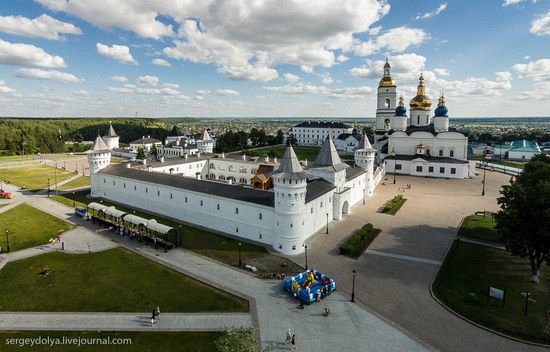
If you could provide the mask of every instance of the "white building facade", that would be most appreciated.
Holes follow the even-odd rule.
[[[331,136],[327,135],[316,161],[308,167],[298,160],[293,149],[289,146],[280,164],[276,159],[252,158],[236,158],[213,154],[156,162],[146,165],[131,163],[110,166],[96,170],[91,176],[91,196],[104,198],[114,202],[156,213],[245,240],[260,243],[286,254],[297,254],[303,252],[306,238],[327,226],[330,221],[338,220],[350,212],[353,206],[365,202],[372,193],[377,182],[382,179],[384,168],[379,168],[374,176],[374,151],[368,143],[356,152],[356,164],[352,167],[341,162]],[[268,190],[254,189],[248,183],[259,167],[267,166],[274,170],[270,175],[273,180],[273,188]]]
[[[338,121],[306,121],[294,126],[291,130],[291,133],[300,145],[306,145],[319,146],[321,145],[330,133],[333,140],[337,139],[342,134],[353,134],[353,127]]]

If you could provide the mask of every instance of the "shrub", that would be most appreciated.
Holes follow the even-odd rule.
[[[355,258],[358,258],[368,247],[380,232],[382,230],[374,228],[372,224],[368,223],[358,230],[354,231],[352,235],[343,243],[339,247],[340,254],[348,256]]]

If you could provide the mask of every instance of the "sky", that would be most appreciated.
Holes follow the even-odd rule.
[[[385,59],[389,60],[399,92],[407,102],[415,95],[419,74],[423,74],[428,93],[435,105],[440,92],[444,91],[450,117],[550,116],[550,0],[467,0],[453,1],[387,0],[2,0],[0,6],[0,116],[29,117],[177,117],[375,117],[376,91]]]

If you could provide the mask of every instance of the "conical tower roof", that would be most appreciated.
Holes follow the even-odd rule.
[[[357,150],[374,150],[374,149],[370,143],[370,141],[369,141],[366,133],[364,133],[360,142],[357,148]]]
[[[110,153],[110,150],[100,135],[98,133],[98,135],[95,140],[93,145],[92,145],[91,149],[88,150],[88,152],[92,152],[109,151]]]
[[[313,168],[329,168],[335,171],[340,171],[350,166],[342,162],[338,154],[335,146],[332,139],[332,133],[330,130],[323,144],[317,157],[312,165]]]
[[[118,137],[113,128],[112,125],[111,121],[109,121],[109,126],[107,132],[106,131],[105,137]]]
[[[289,145],[283,157],[277,170],[274,171],[269,175],[275,178],[305,179],[309,176],[303,169],[291,145]]]
[[[181,136],[181,135],[176,125],[175,124],[170,132],[169,131],[168,137],[176,137]]]
[[[206,131],[208,130],[204,130],[202,135],[200,139],[200,140],[205,141],[212,141],[212,140],[208,132]]]

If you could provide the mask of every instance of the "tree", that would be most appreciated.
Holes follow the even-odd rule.
[[[226,327],[223,335],[219,337],[216,341],[216,351],[221,352],[256,352],[256,347],[254,339],[252,330],[243,328]]]
[[[374,133],[373,127],[371,126],[364,126],[363,129],[363,133],[369,135]]]
[[[541,264],[549,259],[550,249],[550,157],[543,155],[536,155],[526,164],[522,172],[515,180],[511,179],[509,185],[505,185],[500,192],[502,196],[497,199],[501,209],[496,215],[496,227],[503,239],[507,250],[512,254],[525,258],[529,258],[532,274],[532,281],[538,283]]]
[[[138,147],[137,152],[136,159],[145,159],[145,153],[143,148],[142,147]]]
[[[153,144],[151,149],[151,153],[156,159],[158,151],[156,146],[157,145]]]
[[[296,145],[298,144],[298,140],[295,138],[294,134],[291,133],[288,137],[286,141],[287,146],[292,145]]]
[[[284,142],[284,133],[283,131],[279,129],[277,132],[275,139],[273,142],[275,144],[283,144]]]

